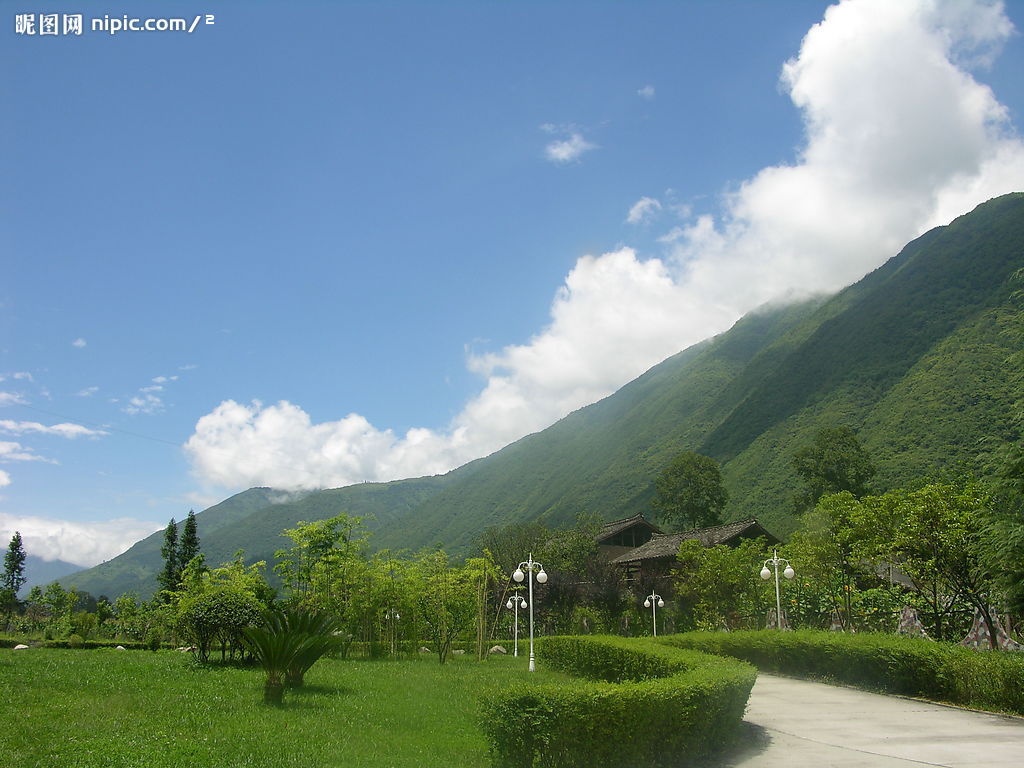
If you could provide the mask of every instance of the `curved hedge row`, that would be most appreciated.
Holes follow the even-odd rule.
[[[482,726],[490,741],[494,764],[503,768],[542,766],[676,766],[691,762],[728,743],[740,722],[757,672],[749,664],[696,652],[671,648],[646,640],[588,636],[543,638],[538,644],[538,655],[547,666],[584,678],[561,684],[524,684],[484,698]]]
[[[885,634],[847,634],[805,630],[790,632],[764,630],[709,633],[694,632],[663,637],[658,640],[670,646],[729,656],[750,662],[763,671],[838,681],[859,687],[989,710],[1024,714],[1024,652],[981,652],[950,644]]]

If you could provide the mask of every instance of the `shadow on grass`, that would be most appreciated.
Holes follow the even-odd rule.
[[[286,697],[330,696],[341,695],[349,695],[355,692],[354,689],[343,686],[336,686],[317,684],[308,684],[308,683],[298,688],[286,688]]]
[[[734,743],[711,756],[702,765],[706,768],[738,768],[744,765],[749,760],[761,754],[770,746],[771,736],[765,728],[743,720],[740,725]]]

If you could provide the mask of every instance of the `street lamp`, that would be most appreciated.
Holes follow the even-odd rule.
[[[397,622],[400,618],[399,612],[394,608],[390,608],[385,611],[384,617],[389,627],[391,654],[393,657],[396,653]]]
[[[652,594],[645,599],[644,606],[646,608],[651,608],[652,612],[652,618],[653,634],[655,638],[657,636],[656,613],[657,608],[664,608],[664,600],[652,590]]]
[[[527,604],[526,600],[521,595],[515,595],[507,601],[506,606],[509,609],[514,610],[514,656],[518,656],[518,611],[520,607],[526,608]]]
[[[786,578],[791,580],[795,576],[795,572],[788,560],[778,557],[777,550],[773,550],[773,558],[766,560],[760,572],[761,579],[768,580],[772,575],[772,571],[768,566],[770,562],[773,566],[774,570],[777,609],[776,620],[777,628],[781,630],[782,626],[781,596],[779,576],[779,568],[780,564],[785,563],[785,567],[783,574]]]
[[[534,637],[534,627],[533,608],[534,604],[533,591],[533,578],[540,584],[546,583],[548,577],[541,564],[533,561],[531,552],[526,562],[521,562],[512,576],[517,583],[522,583],[529,573],[528,585],[529,589],[529,604],[530,643],[529,672],[535,671]],[[536,577],[532,574],[536,570]]]

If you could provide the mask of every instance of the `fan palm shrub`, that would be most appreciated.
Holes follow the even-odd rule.
[[[281,705],[285,686],[300,687],[304,684],[304,675],[312,665],[324,655],[336,651],[345,639],[336,634],[338,625],[330,617],[292,610],[265,612],[261,626],[246,630],[245,636],[247,647],[268,674],[264,689],[264,702],[273,705]]]

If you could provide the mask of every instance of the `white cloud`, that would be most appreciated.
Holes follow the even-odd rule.
[[[631,206],[626,219],[627,223],[634,224],[644,223],[651,220],[662,208],[662,204],[656,199],[644,196]]]
[[[100,390],[98,386],[92,386],[83,389],[76,393],[76,396],[83,397],[89,397],[93,395]]]
[[[21,531],[26,552],[48,560],[61,559],[86,568],[118,555],[139,540],[164,527],[151,522],[127,518],[120,518],[107,521],[82,523],[55,519],[0,513],[0,541],[8,541],[15,531]]]
[[[36,422],[17,422],[10,420],[0,420],[0,430],[14,434],[35,433],[59,436],[71,439],[79,437],[95,437],[109,434],[107,431],[91,429],[81,425],[70,423],[61,423],[49,426]]]
[[[84,338],[77,338],[72,342],[72,346],[79,348],[83,348],[88,345]]]
[[[10,474],[0,469],[0,487],[5,487],[11,484]]]
[[[162,389],[159,387],[148,387],[140,390],[140,395],[134,396],[129,399],[127,404],[121,410],[129,415],[146,414],[152,414],[157,413],[163,410],[164,404],[161,398],[151,392],[154,389]]]
[[[648,100],[653,100],[656,94],[654,86],[649,83],[638,90],[637,93],[641,98]]]
[[[548,133],[565,135],[567,138],[551,141],[545,148],[545,157],[550,161],[557,164],[566,164],[577,160],[586,152],[597,148],[597,145],[584,139],[580,131],[572,126],[557,126],[550,124],[544,124],[540,129]]]
[[[0,441],[0,461],[11,461],[42,462],[46,463],[57,464],[55,460],[49,459],[34,453],[32,448],[24,446],[17,442],[9,441]]]
[[[991,90],[957,63],[989,57],[1011,31],[999,5],[990,2],[850,0],[827,10],[824,20],[808,32],[797,56],[783,67],[782,81],[805,123],[805,141],[794,163],[765,168],[724,197],[721,216],[704,215],[663,237],[669,250],[662,258],[642,258],[629,248],[579,259],[552,303],[550,323],[526,343],[469,358],[469,366],[487,382],[443,432],[416,428],[402,435],[378,429],[354,413],[338,421],[316,424],[298,406],[285,402],[267,406],[226,401],[198,422],[186,449],[199,478],[227,489],[261,484],[284,488],[311,488],[436,473],[488,453],[606,395],[672,353],[723,330],[742,315],[765,302],[843,287],[884,262],[910,239],[996,195],[1024,189],[1024,148]]]
[[[179,377],[177,375],[169,376],[158,376],[153,378],[152,381],[154,384],[161,385],[170,382],[178,380]]]
[[[27,404],[28,401],[20,393],[6,392],[0,391],[0,406],[11,405],[18,405]]]

